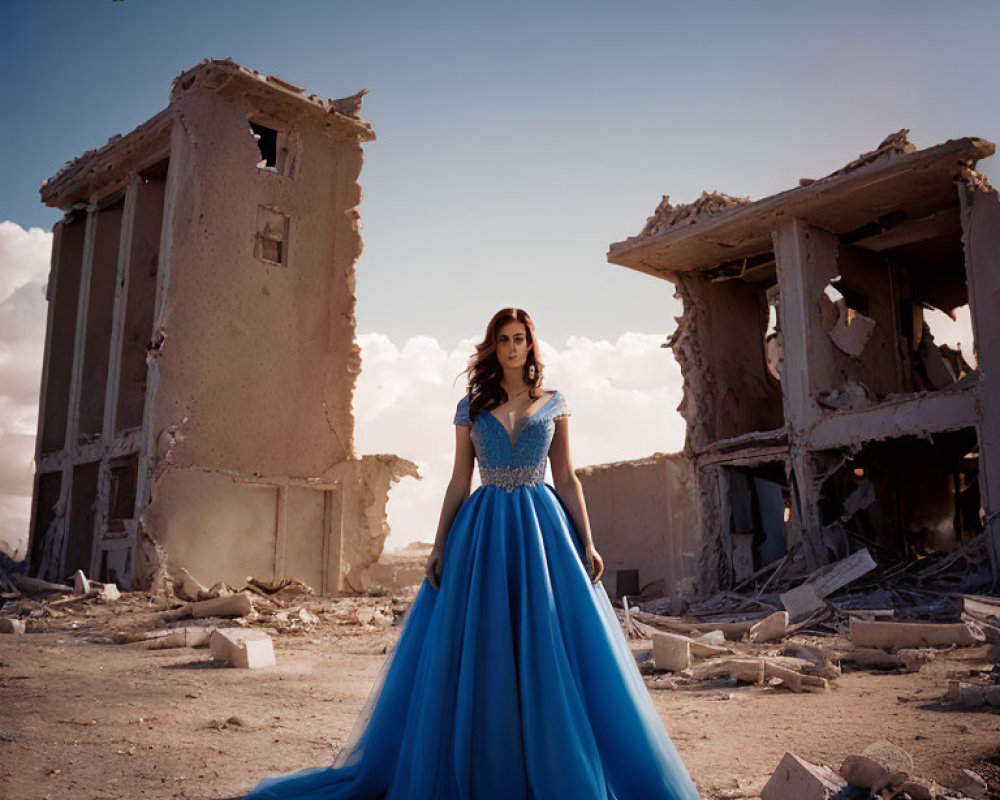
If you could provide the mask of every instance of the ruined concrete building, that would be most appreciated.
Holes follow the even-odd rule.
[[[690,497],[698,531],[693,545],[674,542],[674,560],[687,550],[688,575],[700,595],[732,585],[787,554],[801,571],[811,570],[864,546],[883,564],[954,550],[983,533],[995,578],[1000,572],[1000,208],[997,194],[974,168],[978,160],[994,153],[993,143],[969,137],[917,151],[902,131],[830,176],[754,202],[712,193],[685,207],[663,202],[638,236],[611,245],[608,261],[672,281],[684,310],[669,344],[681,365],[692,493],[670,486],[674,506]],[[931,319],[968,312],[974,338],[957,349],[935,341]],[[640,550],[633,548],[633,567],[642,570]],[[661,576],[647,571],[641,583]]]
[[[135,130],[75,159],[41,186],[42,201],[66,212],[54,229],[29,548],[30,568],[39,577],[62,579],[79,568],[95,578],[141,588],[184,566],[205,583],[295,577],[325,591],[362,586],[364,569],[378,558],[386,534],[385,505],[392,481],[416,473],[413,463],[390,455],[354,456],[352,396],[361,361],[355,338],[355,262],[361,251],[358,216],[362,144],[375,136],[359,115],[361,96],[325,101],[275,77],[261,75],[229,61],[206,60],[175,79],[167,107]]]

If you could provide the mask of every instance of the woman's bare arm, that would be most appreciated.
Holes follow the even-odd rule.
[[[555,490],[566,508],[575,528],[580,536],[590,568],[592,579],[595,583],[603,572],[603,562],[594,545],[588,516],[582,486],[573,468],[569,450],[568,417],[560,417],[555,420],[555,430],[549,453]]]
[[[455,425],[456,435],[455,457],[452,475],[445,493],[433,548],[429,556],[425,570],[428,579],[435,589],[439,589],[445,541],[458,510],[469,496],[475,455],[470,433],[471,425]]]

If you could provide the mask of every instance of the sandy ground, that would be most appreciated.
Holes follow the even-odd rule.
[[[230,798],[249,790],[260,777],[329,763],[346,737],[395,636],[395,630],[322,621],[317,627],[276,636],[277,666],[251,672],[212,664],[207,649],[146,650],[141,644],[102,644],[93,642],[94,622],[67,617],[43,632],[0,636],[0,797],[9,800],[80,798]],[[838,766],[843,758],[879,738],[888,738],[913,753],[916,775],[948,784],[962,766],[994,779],[1000,774],[1000,713],[956,707],[942,698],[949,678],[992,667],[985,660],[985,646],[952,651],[915,673],[846,672],[826,694],[795,694],[778,687],[731,686],[723,680],[672,690],[665,679],[647,678],[654,703],[704,798],[755,798],[784,753],[791,750],[810,761]]]

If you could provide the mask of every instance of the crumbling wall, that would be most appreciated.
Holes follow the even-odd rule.
[[[382,553],[385,540],[390,532],[386,517],[386,505],[389,488],[403,476],[419,478],[417,466],[412,462],[394,455],[378,454],[349,460],[338,465],[329,473],[345,486],[343,565],[345,587],[357,591],[366,590],[368,582],[365,572],[367,568],[376,563]]]
[[[336,526],[344,574],[353,575],[376,559],[387,531],[384,512],[389,485],[401,476],[416,474],[411,463],[391,456],[354,457],[351,398],[361,359],[355,340],[354,263],[361,250],[357,211],[362,151],[357,139],[332,140],[328,133],[300,119],[311,111],[269,103],[267,117],[257,110],[252,92],[221,90],[229,102],[219,103],[213,85],[200,86],[201,77],[186,89],[175,89],[175,151],[184,153],[176,167],[169,232],[169,274],[164,277],[164,301],[157,316],[156,393],[151,413],[152,431],[184,430],[171,438],[168,469],[161,469],[162,448],[152,462],[151,503],[143,517],[145,528],[165,548],[173,567],[186,566],[205,581],[292,576],[318,586],[323,580],[324,537]],[[277,171],[269,170],[250,123],[278,133],[289,150]],[[323,493],[340,486],[338,525],[323,519],[331,513]]]
[[[969,295],[979,368],[978,405],[983,413],[976,423],[982,457],[980,467],[980,482],[987,546],[994,577],[1000,575],[1000,410],[1000,315],[996,314],[997,300],[1000,295],[1000,198],[982,177],[969,170],[958,187],[962,219],[964,250],[969,282]]]
[[[690,453],[699,451],[716,439],[715,393],[714,366],[711,360],[712,338],[708,307],[697,276],[682,272],[677,278],[675,296],[682,300],[683,314],[675,319],[677,327],[667,342],[680,366],[683,382],[683,394],[678,410],[687,423],[685,449]]]
[[[342,588],[345,547],[361,570],[385,537],[385,494],[395,478],[416,473],[412,463],[391,456],[355,457],[351,400],[361,357],[355,338],[355,262],[361,251],[358,217],[362,144],[374,136],[359,116],[361,95],[327,102],[286,82],[224,61],[205,60],[174,81],[169,107],[130,133],[76,159],[41,187],[43,201],[71,211],[57,228],[53,265],[56,293],[50,309],[38,458],[40,496],[32,509],[33,563],[46,574],[78,568],[125,586],[161,585],[182,565],[207,582],[294,576],[326,591]],[[69,313],[54,322],[57,306]],[[82,287],[78,306],[73,281]]]

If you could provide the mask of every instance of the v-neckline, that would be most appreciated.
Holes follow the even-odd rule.
[[[554,390],[543,404],[531,414],[525,417],[516,437],[512,438],[511,434],[501,420],[490,410],[486,412],[503,430],[506,435],[511,448],[515,445],[528,422],[544,410],[554,398],[559,390]]]

